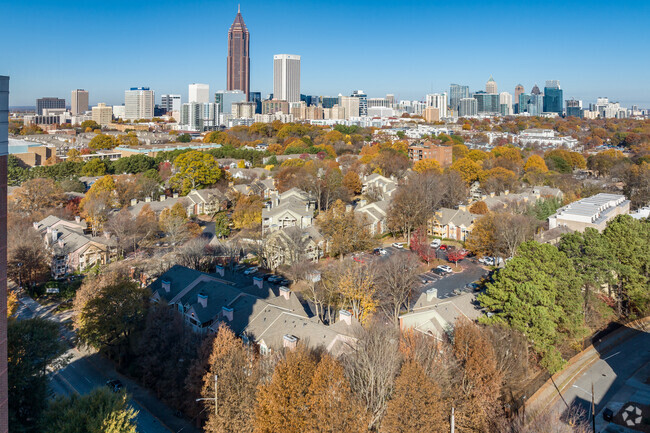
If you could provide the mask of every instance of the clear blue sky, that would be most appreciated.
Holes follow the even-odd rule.
[[[559,79],[567,97],[576,97],[588,102],[602,95],[629,105],[636,103],[650,107],[650,34],[647,30],[650,8],[649,1],[484,1],[312,1],[241,1],[242,14],[251,34],[251,91],[261,91],[263,96],[272,91],[272,54],[285,53],[302,55],[302,93],[322,95],[348,94],[355,89],[363,89],[372,97],[394,92],[398,99],[423,99],[425,93],[445,91],[452,82],[469,85],[472,90],[481,90],[491,74],[501,90],[513,93],[515,84],[522,83],[528,92],[536,82],[542,88],[546,79]],[[34,105],[36,97],[49,96],[65,97],[69,104],[70,90],[81,87],[90,91],[90,102],[122,103],[126,87],[147,85],[156,91],[157,101],[163,93],[180,93],[186,101],[189,82],[209,83],[211,92],[225,88],[226,36],[237,10],[237,1],[177,0],[95,0],[62,2],[49,0],[0,0],[2,48],[0,55],[0,74],[11,75],[11,105]]]

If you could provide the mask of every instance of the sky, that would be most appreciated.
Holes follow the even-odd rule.
[[[211,93],[226,87],[227,32],[236,15],[238,2],[250,33],[251,91],[261,91],[263,98],[272,91],[273,54],[301,54],[301,94],[337,96],[361,88],[371,97],[381,97],[390,92],[398,99],[423,100],[426,93],[449,91],[449,83],[469,84],[471,91],[482,90],[491,74],[500,90],[512,93],[519,82],[529,91],[536,82],[542,88],[546,80],[559,79],[566,99],[573,97],[588,103],[603,95],[628,107],[634,104],[650,108],[650,34],[647,30],[650,8],[648,0],[608,1],[489,1],[479,0],[451,1],[343,1],[339,0],[303,1],[111,0],[59,1],[45,0],[0,0],[0,39],[0,75],[10,75],[10,106],[33,106],[37,97],[50,96],[63,97],[70,104],[70,91],[79,87],[90,91],[90,103],[122,104],[126,88],[144,86],[155,90],[157,103],[163,93],[181,94],[187,102],[188,83],[209,83]]]

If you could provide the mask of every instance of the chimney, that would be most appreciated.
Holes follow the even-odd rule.
[[[132,206],[133,206],[137,205],[138,201],[138,200],[134,198],[135,199],[131,199],[130,204]]]
[[[340,310],[339,313],[339,321],[345,322],[347,325],[351,325],[352,321],[352,315],[349,311],[345,310]]]
[[[263,278],[258,276],[254,276],[256,277],[253,277],[253,285],[261,289],[263,288]]]
[[[58,239],[58,230],[56,229],[52,229],[51,232],[51,236],[52,242],[56,242]]]
[[[145,200],[146,203],[150,203],[151,201],[151,197],[146,197]]]
[[[52,232],[52,227],[47,227],[46,229],[46,233],[49,234]]]
[[[215,269],[215,273],[221,276],[222,277],[224,277],[225,271],[224,267],[220,265],[217,265]]]
[[[173,198],[178,198],[179,196],[179,194],[178,193],[174,193],[173,196]]]
[[[505,197],[506,196],[509,194],[509,190],[505,190],[504,193]]]
[[[80,223],[81,222],[81,218],[78,214],[76,217],[75,215],[75,221],[76,223]]]
[[[33,228],[37,230],[38,230],[38,229],[40,225],[38,222],[33,222]]]
[[[171,282],[167,280],[162,280],[161,283],[162,288],[163,288],[166,293],[169,293],[171,289]]]
[[[490,196],[492,199],[495,195],[495,193],[493,192],[492,193],[491,191]]]
[[[159,200],[161,202],[162,202],[166,199],[166,195],[162,194],[161,193]]]
[[[296,348],[298,339],[294,336],[293,335],[285,334],[283,337],[283,347],[292,350]]]
[[[202,292],[200,292],[197,297],[198,303],[200,303],[201,304],[203,308],[207,308],[208,299],[208,295]]]
[[[433,299],[437,299],[437,289],[435,288],[431,288],[426,291],[427,302],[431,302]]]
[[[62,248],[65,246],[65,241],[64,243],[63,239],[59,239],[58,242],[59,247]]]
[[[230,307],[223,306],[222,309],[222,313],[223,317],[227,319],[229,321],[233,321],[233,308],[228,308]]]
[[[279,288],[280,296],[281,296],[288,300],[290,299],[290,293],[291,293],[290,289],[284,286],[282,286]]]

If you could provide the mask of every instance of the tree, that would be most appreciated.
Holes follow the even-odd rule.
[[[415,162],[413,169],[415,172],[420,173],[427,171],[432,171],[436,173],[442,173],[442,169],[439,162],[434,159],[426,159]]]
[[[29,287],[39,282],[46,281],[50,274],[50,268],[51,260],[44,246],[43,240],[38,232],[32,227],[18,227],[10,227],[8,234],[7,269],[7,276],[12,279],[15,283]]]
[[[469,208],[469,212],[473,214],[479,215],[483,215],[489,212],[489,210],[485,202],[483,201],[477,201],[472,204]]]
[[[382,265],[379,269],[377,277],[377,292],[380,306],[388,318],[393,322],[395,326],[399,326],[399,316],[403,308],[408,310],[413,293],[413,287],[417,286],[418,266],[418,261],[410,254],[392,254]]]
[[[87,121],[83,121],[80,126],[82,128],[81,129],[85,130],[89,128],[92,130],[101,129],[101,127],[96,121],[90,120],[85,120]]]
[[[107,171],[106,164],[99,158],[91,158],[83,167],[81,173],[84,176],[88,176],[92,177],[97,176],[101,176],[105,175]]]
[[[386,414],[381,424],[380,432],[385,433],[403,433],[420,432],[445,433],[449,431],[448,408],[443,402],[439,386],[416,361],[410,360],[403,364],[399,375],[395,381],[395,388],[391,398],[387,405]]]
[[[130,211],[125,207],[118,212],[112,215],[109,218],[105,226],[106,230],[115,235],[117,239],[117,245],[122,254],[131,249],[135,250],[135,246],[138,237],[137,228],[138,228],[134,217],[132,216]]]
[[[110,210],[117,204],[115,198],[115,182],[112,176],[108,175],[96,181],[88,191],[80,203],[81,216],[85,218],[90,223],[94,236],[98,233],[107,219]]]
[[[202,237],[192,239],[179,248],[176,254],[177,263],[183,266],[200,271],[209,272],[213,265],[213,258],[208,254],[208,240]]]
[[[307,398],[307,403],[310,413],[305,432],[312,433],[343,432],[358,433],[367,432],[367,424],[366,415],[362,406],[351,389],[341,364],[328,354],[324,354],[318,364],[309,388]]]
[[[221,238],[226,237],[230,235],[230,220],[225,212],[218,212],[215,216],[214,220],[215,224],[215,235]]]
[[[63,364],[65,360],[55,361],[66,351],[66,345],[60,340],[59,325],[55,322],[40,318],[22,320],[11,320],[8,325],[7,336],[8,385],[9,399],[9,422],[12,427],[12,431],[23,432],[40,432],[40,417],[47,404],[48,368],[57,368]]]
[[[323,235],[328,241],[327,251],[329,255],[334,257],[338,256],[342,259],[345,254],[367,249],[372,246],[374,242],[364,224],[362,220],[355,214],[353,210],[346,210],[346,206],[341,200],[337,200],[328,210],[319,217],[318,222],[320,228]]]
[[[71,192],[86,193],[86,185],[77,178],[72,179],[67,179],[59,182],[61,189],[66,192]]]
[[[428,264],[437,257],[437,250],[430,245],[428,238],[426,228],[420,226],[413,234],[410,247],[412,251],[416,253],[420,259],[424,261]],[[413,264],[417,267],[419,265],[416,263]]]
[[[362,189],[362,183],[358,175],[355,171],[349,170],[344,176],[342,181],[342,185],[349,191],[351,195],[357,195],[361,193]]]
[[[165,208],[161,213],[159,219],[159,224],[160,230],[164,232],[169,238],[170,242],[173,244],[184,241],[187,237],[189,233],[187,215],[185,209],[181,203],[177,202],[170,208]]]
[[[212,352],[209,357],[208,368],[203,379],[202,397],[207,399],[215,397],[215,374],[218,378],[218,388],[223,391],[219,393],[218,413],[212,410],[214,403],[206,400],[205,405],[209,411],[208,420],[205,426],[206,433],[238,433],[253,432],[254,427],[257,385],[259,378],[259,369],[253,353],[244,346],[242,342],[227,325],[221,324],[212,343]],[[291,384],[281,384],[286,386]]]
[[[544,160],[541,156],[534,154],[527,159],[524,169],[527,172],[532,172],[545,173],[549,171]]]
[[[481,187],[487,192],[499,194],[507,191],[511,191],[516,188],[519,181],[517,175],[514,171],[501,167],[495,167],[482,173]]]
[[[526,335],[537,353],[541,356],[541,364],[552,373],[558,371],[563,364],[557,345],[581,336],[584,330],[584,321],[580,289],[581,281],[573,265],[566,255],[553,246],[529,241],[520,246],[516,256],[508,263],[506,267],[498,272],[493,283],[488,283],[484,294],[479,295],[479,302],[489,311],[494,312],[493,316],[484,320],[490,323],[504,323],[520,331]]]
[[[128,402],[128,395],[124,393],[114,393],[109,389],[104,387],[95,389],[86,395],[73,394],[69,397],[59,397],[53,401],[45,414],[44,421],[44,433],[58,433],[62,432],[77,433],[137,433],[136,418],[138,412],[131,407]]]
[[[482,170],[481,165],[473,160],[467,157],[456,160],[450,167],[450,169],[458,172],[467,185],[471,185],[473,182],[478,180]]]
[[[138,284],[122,278],[115,283],[98,288],[96,296],[87,301],[75,321],[78,337],[81,342],[96,349],[108,350],[113,355],[126,355],[123,351],[128,345],[130,335],[136,330],[141,328],[144,321],[150,294],[147,288],[140,288]]]
[[[369,267],[365,265],[361,265],[351,262],[347,267],[338,282],[339,291],[346,304],[352,309],[352,313],[355,318],[363,323],[367,321],[377,308],[377,302],[375,293],[376,287],[374,277]]]
[[[176,172],[170,180],[170,185],[177,191],[184,195],[188,194],[193,189],[199,189],[214,184],[220,179],[222,174],[214,157],[207,153],[192,150],[184,153],[178,156],[174,161]]]
[[[15,209],[29,216],[35,212],[59,206],[63,203],[64,199],[63,190],[57,185],[53,179],[43,178],[35,178],[25,182],[13,192],[12,197]]]
[[[311,422],[311,415],[308,410],[308,393],[316,368],[316,361],[314,355],[305,347],[300,344],[297,348],[287,351],[285,358],[276,365],[270,383],[259,385],[255,412],[255,433],[273,433],[282,431],[288,433],[303,433]]]
[[[240,195],[237,200],[232,215],[232,220],[235,228],[240,229],[261,229],[262,217],[262,211],[264,204],[260,196],[254,195],[246,196]]]
[[[186,134],[179,134],[176,139],[177,142],[183,143],[187,143],[191,142],[191,137],[190,135],[185,133]]]
[[[424,226],[432,215],[434,209],[430,200],[428,200],[427,193],[432,191],[419,182],[418,178],[411,178],[404,184],[399,186],[392,199],[388,212],[388,226],[391,231],[403,233],[406,237],[408,246],[410,247],[411,237],[412,231],[419,227]]]
[[[94,150],[107,149],[111,149],[117,146],[117,141],[114,136],[100,133],[91,139],[88,145],[89,148]]]

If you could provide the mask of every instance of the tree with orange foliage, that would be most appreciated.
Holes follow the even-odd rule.
[[[482,171],[482,168],[480,164],[466,157],[457,160],[451,165],[450,169],[458,172],[466,183],[470,186],[474,181],[478,180]]]
[[[438,161],[434,159],[423,159],[415,162],[413,169],[415,172],[420,173],[427,171],[431,171],[437,173],[442,173],[442,169]]]
[[[524,169],[526,172],[530,172],[545,173],[549,171],[544,160],[541,156],[534,154],[527,159]]]
[[[470,206],[469,211],[470,213],[474,214],[483,215],[489,212],[489,210],[485,202],[483,201],[477,201]]]
[[[380,433],[405,433],[418,432],[445,433],[449,431],[448,408],[443,402],[440,388],[418,363],[412,360],[408,360],[403,364],[399,375],[395,381],[395,387],[391,399],[388,403],[386,413],[380,427]]]
[[[342,185],[349,191],[351,195],[357,195],[361,193],[362,189],[362,183],[359,177],[358,173],[352,170],[348,170],[348,171],[345,175],[342,180]]]

